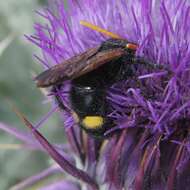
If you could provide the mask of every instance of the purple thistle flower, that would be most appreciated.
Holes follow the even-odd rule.
[[[98,45],[108,38],[101,33],[90,29],[80,24],[81,21],[86,21],[116,34],[132,42],[138,43],[139,47],[136,54],[154,64],[159,64],[161,69],[146,69],[143,65],[139,66],[135,74],[136,78],[114,84],[109,90],[108,100],[112,108],[112,112],[107,116],[113,119],[115,127],[105,133],[113,133],[110,138],[102,140],[93,138],[85,133],[78,127],[73,116],[67,111],[72,109],[69,100],[70,83],[63,83],[61,88],[55,93],[50,92],[52,96],[59,96],[62,103],[67,109],[61,112],[68,141],[71,146],[76,163],[72,164],[65,159],[30,123],[25,121],[38,140],[61,167],[70,174],[81,180],[79,185],[86,186],[81,181],[88,183],[88,189],[107,189],[111,190],[120,189],[144,189],[148,190],[165,189],[189,189],[190,183],[190,69],[190,49],[189,45],[190,39],[190,26],[188,22],[190,18],[190,6],[186,0],[178,0],[168,1],[140,0],[117,1],[111,0],[99,1],[83,0],[79,1],[69,1],[69,7],[67,11],[62,1],[51,2],[52,11],[48,9],[38,13],[48,21],[47,25],[35,24],[36,33],[28,39],[41,48],[43,56],[39,59],[45,69],[53,66],[90,48]]]

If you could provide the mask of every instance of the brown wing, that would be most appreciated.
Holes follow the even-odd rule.
[[[35,78],[38,87],[48,87],[59,83],[65,80],[72,79],[76,78],[87,73],[112,60],[120,57],[124,54],[124,50],[120,48],[116,49],[101,51],[99,51],[100,46],[98,46],[98,47],[90,49],[83,53],[73,57],[67,60],[60,64],[56,65],[49,69],[43,72]]]

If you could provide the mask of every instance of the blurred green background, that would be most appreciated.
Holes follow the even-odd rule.
[[[0,104],[0,122],[3,122],[20,129],[27,130],[17,116],[12,110],[12,105],[16,106],[21,111],[35,124],[42,116],[48,112],[50,105],[43,105],[42,102],[44,98],[41,92],[36,88],[34,83],[32,80],[32,73],[38,73],[43,70],[32,55],[35,53],[40,54],[39,49],[25,39],[24,34],[30,34],[34,33],[33,26],[34,22],[43,22],[42,18],[34,12],[35,10],[39,10],[46,6],[47,0],[7,0],[5,1],[0,1]],[[49,165],[49,159],[47,155],[37,151],[32,151],[20,149],[14,150],[0,148],[0,190],[6,190],[22,180],[41,171]],[[64,134],[63,131],[59,125],[57,116],[53,115],[43,126],[41,130],[46,137],[52,142],[63,142],[64,138],[63,139]],[[21,143],[18,140],[4,132],[0,131],[0,144]]]

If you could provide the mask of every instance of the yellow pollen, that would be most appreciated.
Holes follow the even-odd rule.
[[[121,39],[123,38],[118,35],[108,31],[108,30],[103,29],[98,26],[97,26],[85,21],[80,21],[80,24],[86,27],[96,31],[104,34],[112,38],[117,39]]]
[[[96,129],[102,127],[104,121],[103,117],[99,116],[87,116],[83,119],[82,123],[86,128],[91,129]]]

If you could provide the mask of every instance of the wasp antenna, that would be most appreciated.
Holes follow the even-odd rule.
[[[104,34],[112,38],[117,39],[122,39],[122,37],[118,35],[107,30],[103,29],[102,28],[98,26],[85,21],[80,21],[80,24],[86,27],[99,32]]]

